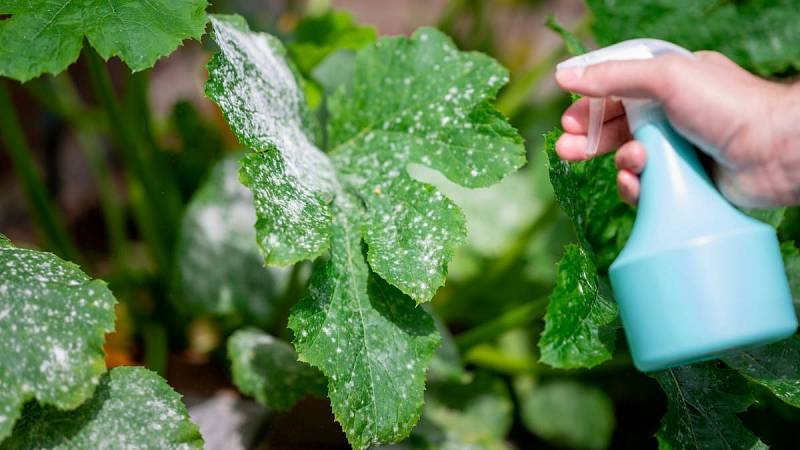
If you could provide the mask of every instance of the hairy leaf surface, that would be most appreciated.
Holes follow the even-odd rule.
[[[192,423],[179,395],[158,375],[146,369],[138,367],[117,367],[101,378],[93,397],[73,411],[63,411],[31,402],[25,406],[23,417],[14,429],[13,435],[0,445],[1,450],[43,449],[62,450],[85,449],[176,450],[203,449],[203,442],[196,425]]]
[[[7,0],[0,2],[0,15],[8,13],[11,17],[0,21],[0,74],[23,82],[45,73],[59,74],[77,59],[85,38],[105,60],[116,55],[135,72],[152,66],[160,58],[172,52],[186,39],[199,39],[204,32],[207,19],[205,12],[207,0],[119,0],[104,2],[89,0],[53,0],[35,1]]]
[[[653,375],[664,390],[668,401],[668,408],[660,429],[657,434],[660,449],[701,449],[705,450],[726,449],[766,449],[769,448],[747,429],[735,414],[747,409],[754,401],[747,387],[745,380],[732,370],[717,367],[714,363],[706,363],[666,370]]]
[[[63,409],[75,408],[92,395],[99,378],[105,371],[103,344],[105,334],[114,329],[114,297],[102,281],[92,280],[75,265],[64,261],[52,254],[13,247],[9,242],[0,240],[0,440],[9,434],[24,402],[31,399]]]
[[[247,323],[265,327],[274,324],[274,301],[282,295],[288,278],[288,270],[280,268],[263,268],[263,258],[258,248],[254,227],[256,219],[252,192],[240,183],[238,175],[238,155],[232,155],[217,163],[206,182],[197,190],[187,207],[183,219],[177,247],[178,272],[176,286],[180,307],[192,315],[211,314],[227,318],[235,324]]]
[[[562,258],[558,265],[556,287],[551,295],[545,318],[546,325],[539,341],[539,345],[542,361],[554,367],[563,368],[592,367],[611,358],[615,345],[615,335],[617,328],[617,307],[605,282],[599,279],[596,268],[587,252],[577,245],[568,245]]]
[[[718,50],[745,67],[765,75],[782,72],[791,69],[800,70],[800,29],[796,26],[800,18],[800,10],[795,0],[782,0],[772,1],[748,0],[732,2],[722,2],[715,0],[650,0],[631,2],[613,2],[606,0],[589,0],[588,4],[595,16],[593,23],[594,35],[602,46],[630,38],[645,37],[665,39],[692,50]]]
[[[264,406],[276,409],[288,409],[308,394],[314,394],[322,396],[326,394],[324,377],[318,370],[298,360],[298,356],[289,344],[255,329],[244,329],[234,333],[228,340],[228,356],[231,362],[233,381],[242,392],[253,397]]]

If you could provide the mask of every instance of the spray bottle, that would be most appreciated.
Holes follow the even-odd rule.
[[[798,326],[776,234],[773,228],[744,214],[730,204],[718,191],[705,171],[692,144],[673,129],[661,107],[655,100],[622,98],[631,134],[646,148],[647,161],[641,177],[641,191],[635,224],[627,243],[608,271],[635,366],[642,371],[653,371],[715,358],[727,351],[769,343],[791,336]],[[634,39],[571,58],[558,65],[557,70],[587,66],[611,60],[651,59],[670,52],[692,58],[692,52],[671,43],[653,39]],[[596,152],[602,128],[605,100],[592,98],[590,102],[588,153]]]

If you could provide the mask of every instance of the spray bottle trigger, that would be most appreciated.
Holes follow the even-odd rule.
[[[587,157],[592,157],[597,153],[604,121],[606,103],[604,98],[589,98],[589,116],[588,131],[586,153]]]

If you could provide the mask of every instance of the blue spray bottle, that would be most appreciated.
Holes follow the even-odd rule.
[[[715,358],[727,351],[781,340],[795,333],[798,326],[776,234],[773,228],[745,215],[734,207],[719,193],[702,166],[692,145],[673,129],[659,104],[653,100],[622,98],[631,133],[646,149],[647,162],[641,177],[641,192],[635,224],[627,243],[608,271],[635,366],[641,371],[652,371]],[[694,58],[691,52],[668,42],[651,39],[634,39],[572,58],[558,65],[557,70],[586,66],[612,60],[650,59],[670,52]],[[589,154],[596,152],[603,120],[604,99],[590,99]]]

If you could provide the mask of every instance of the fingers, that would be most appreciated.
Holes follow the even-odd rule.
[[[638,141],[632,140],[621,146],[615,155],[615,164],[618,170],[626,170],[634,174],[640,174],[644,168],[646,160],[646,153],[644,148]]]
[[[660,100],[669,97],[673,86],[680,75],[692,61],[682,56],[674,55],[665,55],[649,60],[613,61],[592,65],[587,67],[562,70],[556,73],[556,80],[563,89],[591,97],[607,97],[611,96],[639,98],[644,97],[655,98]]]
[[[629,131],[626,116],[620,115],[603,124],[597,155],[601,155],[619,147],[623,143],[632,139]],[[588,141],[586,134],[578,134],[567,132],[562,135],[556,143],[556,151],[560,158],[569,161],[579,161],[588,159],[586,152]]]
[[[588,132],[589,120],[589,98],[584,97],[572,104],[563,114],[561,120],[563,129],[568,133],[575,134],[585,134]],[[605,111],[604,120],[607,122],[624,114],[624,110],[621,101],[608,98],[605,101]]]
[[[627,170],[620,170],[617,175],[617,186],[620,196],[624,202],[635,206],[638,201],[640,188],[640,182],[638,176]]]

